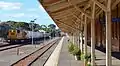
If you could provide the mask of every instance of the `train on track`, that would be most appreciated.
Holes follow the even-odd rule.
[[[42,32],[38,32],[40,31],[35,32],[23,30],[9,30],[7,35],[7,39],[6,39],[8,43],[16,43],[27,42],[31,42],[32,41],[32,37],[33,35],[33,40],[36,41],[40,40],[44,38],[49,38],[50,37],[50,33]]]

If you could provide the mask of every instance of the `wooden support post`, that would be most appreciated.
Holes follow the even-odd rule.
[[[81,37],[80,39],[81,35],[79,31],[79,47],[81,50]]]
[[[120,22],[116,23],[118,24],[118,31],[117,29],[118,33],[118,45],[119,43],[118,49],[119,47],[118,51],[120,52],[120,29],[119,31],[120,27]]]
[[[74,35],[74,44],[76,44],[76,32]]]
[[[92,10],[92,14],[91,25],[91,66],[95,66],[95,3],[93,2]]]
[[[84,26],[81,22],[81,38],[80,36],[81,40],[81,53],[83,53],[83,26]],[[83,13],[81,16],[81,20],[83,21]]]
[[[79,42],[80,44],[79,39],[79,30],[77,36],[78,40],[77,41],[78,43],[77,44],[79,48]]]
[[[72,39],[73,45],[74,43],[74,35],[73,33]]]
[[[73,42],[75,45],[75,36],[74,34]]]
[[[86,57],[87,55],[87,17],[85,15],[85,19],[84,30],[84,39],[85,37],[84,42],[84,53]],[[85,58],[84,61],[84,66],[86,66],[86,62],[87,63]]]
[[[108,0],[107,5],[107,10],[109,11],[106,11],[106,66],[112,66],[111,63],[112,65],[111,52],[111,0]]]
[[[80,41],[81,53],[83,53],[83,30],[80,35],[81,43]]]

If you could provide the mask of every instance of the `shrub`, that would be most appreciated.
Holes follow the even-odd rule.
[[[74,45],[74,49],[72,53],[74,55],[79,55],[80,57],[81,52],[79,48],[78,49],[77,45]]]
[[[81,51],[80,50],[77,45],[72,43],[73,42],[69,42],[68,48],[68,52],[69,50],[70,54],[74,54],[72,55],[77,56],[77,59],[80,60]]]
[[[69,41],[68,50],[70,53],[71,55],[74,50],[74,45],[71,41],[70,43]]]
[[[81,53],[80,58],[81,56],[81,60],[84,60],[85,59],[84,54],[85,53]]]

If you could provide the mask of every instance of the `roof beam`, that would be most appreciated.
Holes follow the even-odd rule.
[[[96,0],[92,0],[95,4],[99,6],[102,10],[107,11],[107,7],[102,4]]]
[[[81,30],[78,28],[74,27],[71,25],[69,25],[57,19],[55,20],[60,23],[70,27],[76,30]]]
[[[70,17],[66,17],[64,18],[59,19],[61,18],[56,18],[63,21],[70,21],[68,22],[72,21],[74,23],[78,23],[74,25],[79,25],[81,23],[76,21],[72,18]]]
[[[84,13],[87,17],[91,19],[91,16],[86,13],[81,9],[76,6],[76,5],[71,3],[70,0],[67,0],[69,4],[69,5],[73,5],[75,9],[79,11],[80,12]]]
[[[60,0],[60,1],[47,5],[49,6],[53,6],[67,1],[63,0]]]
[[[58,14],[59,17],[56,16],[58,19],[59,17],[63,17],[64,18],[64,16],[67,17],[67,15],[71,15],[76,18],[84,24],[84,21],[82,21],[80,20],[80,18],[77,17],[75,14],[76,12],[72,12],[72,10],[71,11],[65,11],[64,13],[61,12],[61,14]],[[65,15],[63,16],[64,15],[60,16],[61,14],[65,14]],[[53,13],[54,15],[55,13]],[[66,13],[65,12],[66,12]],[[67,14],[66,14],[67,13]]]
[[[116,1],[112,6],[112,10],[115,8],[118,3],[120,3],[120,0],[116,0]],[[96,17],[100,16],[98,15],[100,14],[104,11],[100,10],[97,14]]]
[[[72,20],[62,20],[62,22],[66,22],[66,24],[71,25],[74,27],[79,29],[79,28],[75,26],[78,26],[78,24],[76,24],[76,22]]]
[[[88,5],[87,3],[83,10],[85,11],[87,9],[91,6],[90,3],[91,5],[91,1],[89,1]]]
[[[62,29],[66,29],[68,31],[75,31],[77,30],[73,28],[62,23],[59,23],[59,27]]]
[[[72,12],[69,14],[73,15],[73,17],[77,18],[80,22],[81,20],[81,23],[85,24],[83,22],[85,21],[83,21]]]
[[[73,24],[71,25],[75,24],[75,28],[77,26],[79,26],[80,22],[77,22],[72,19],[67,19],[70,20]]]
[[[112,10],[119,2],[120,4],[120,0],[116,0],[114,4],[112,6]]]
[[[57,4],[53,6],[49,6],[47,7],[46,5],[47,10],[51,12],[57,12],[71,8],[73,8],[73,6],[72,5],[68,5],[70,4],[65,0],[65,1]],[[85,0],[80,0],[76,2],[75,0],[73,3],[73,4],[78,5],[84,5],[80,3],[83,1],[87,1]]]
[[[71,32],[73,30],[68,30],[68,28],[63,27],[59,25],[57,26],[64,32]],[[57,23],[57,22],[56,21],[56,23]]]
[[[65,13],[69,11],[74,10],[73,6],[71,7],[70,7],[60,10],[56,11],[52,11],[49,13],[55,14],[53,13],[58,13],[65,12]]]
[[[88,5],[84,7],[83,11],[84,11],[90,7],[90,4],[88,4]]]

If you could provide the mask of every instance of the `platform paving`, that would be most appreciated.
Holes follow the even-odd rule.
[[[15,48],[7,50],[0,52],[0,66],[9,66],[14,63],[21,59],[22,58],[28,55],[37,50],[45,44],[46,44],[53,41],[54,40],[58,38],[58,37],[51,40],[46,41],[44,44],[40,43],[42,44],[37,44],[35,49],[35,45],[25,45],[21,47],[19,47],[19,51],[20,51],[18,56],[17,54],[17,48]]]
[[[64,41],[63,41],[63,46],[62,46],[62,49],[60,53],[60,56],[59,56],[58,66],[80,66],[80,64],[82,64],[82,62],[80,61],[75,60],[74,56],[69,54],[69,52],[68,52],[68,42],[66,37],[64,38]],[[82,65],[81,66],[82,66]]]
[[[58,66],[84,66],[83,63],[83,61],[79,61],[75,60],[74,56],[70,54],[69,55],[68,48],[68,42],[66,37],[65,36],[63,43],[62,49],[60,53],[58,64]],[[95,48],[96,60],[97,61],[95,61],[97,65],[95,66],[106,66],[105,63],[105,57],[106,59],[105,53],[102,52],[96,49]],[[120,60],[114,57],[112,57],[112,66],[120,66]],[[90,53],[90,49],[91,50],[89,46],[87,48],[87,52]]]
[[[98,66],[105,66],[106,64],[106,54],[96,49],[95,52],[96,57],[96,61],[95,61],[97,65]],[[120,66],[120,60],[114,57],[112,57],[112,66]],[[90,49],[91,50],[89,46],[87,48],[88,53],[90,53]]]

